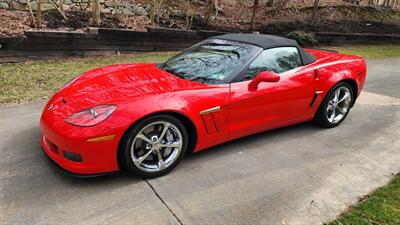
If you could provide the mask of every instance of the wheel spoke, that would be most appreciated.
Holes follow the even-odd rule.
[[[181,148],[182,146],[182,142],[178,141],[180,142],[175,142],[168,144],[168,143],[166,144],[162,144],[158,146],[162,147],[166,147],[177,148]]]
[[[338,89],[335,91],[334,100],[334,102],[337,102],[339,98],[340,94],[340,91],[342,90]]]
[[[152,149],[147,152],[147,153],[136,160],[138,163],[139,164],[141,164],[143,161],[144,160],[153,152],[153,149]]]
[[[164,124],[164,127],[162,132],[158,140],[158,142],[162,142],[161,141],[164,137],[167,132],[167,131],[169,127],[169,125],[168,124]]]
[[[160,170],[164,169],[166,167],[163,157],[162,159],[162,155],[160,151],[161,150],[156,150],[158,158],[158,166]]]
[[[346,92],[344,96],[339,100],[338,99],[338,103],[344,102],[343,101],[348,99],[350,96],[350,94]]]
[[[346,110],[345,109],[338,106],[337,105],[336,110],[340,111],[341,114],[345,114],[346,112]]]
[[[136,136],[136,137],[141,139],[146,142],[151,144],[154,142],[152,141],[148,138],[142,133],[141,133]]]
[[[333,121],[335,117],[336,111],[334,107],[332,110],[332,113],[330,117],[329,118],[330,122],[334,122]]]

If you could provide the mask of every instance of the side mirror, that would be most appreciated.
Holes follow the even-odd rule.
[[[280,76],[277,74],[273,72],[270,72],[264,71],[260,73],[248,84],[248,87],[250,91],[254,91],[258,89],[258,85],[262,82],[277,82],[280,80]]]

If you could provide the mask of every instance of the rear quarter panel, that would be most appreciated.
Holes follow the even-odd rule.
[[[362,57],[318,50],[308,50],[309,52],[317,57],[317,60],[311,65],[315,71],[316,87],[317,92],[321,93],[318,98],[315,105],[319,105],[322,101],[325,96],[329,91],[333,87],[338,83],[344,81],[354,81],[357,87],[356,96],[359,96],[364,85],[366,77],[366,65],[365,61]]]

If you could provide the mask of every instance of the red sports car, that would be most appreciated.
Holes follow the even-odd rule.
[[[303,49],[293,40],[275,36],[256,34],[227,34],[206,39],[163,63],[157,64],[127,64],[106,66],[86,72],[70,82],[51,98],[43,110],[40,126],[43,135],[41,142],[44,151],[55,163],[65,170],[77,175],[88,175],[109,173],[123,169],[146,178],[160,176],[172,170],[183,158],[187,152],[196,152],[221,143],[267,130],[313,120],[325,127],[334,127],[340,124],[346,117],[362,89],[366,76],[366,63],[361,57],[341,54],[325,50]]]

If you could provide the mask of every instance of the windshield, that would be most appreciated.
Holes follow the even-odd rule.
[[[246,59],[256,51],[258,47],[248,44],[215,39],[210,41],[203,42],[193,47],[170,59],[166,62],[160,65],[159,68],[184,79],[194,81],[211,84],[217,84],[222,83],[225,79],[246,62]]]

